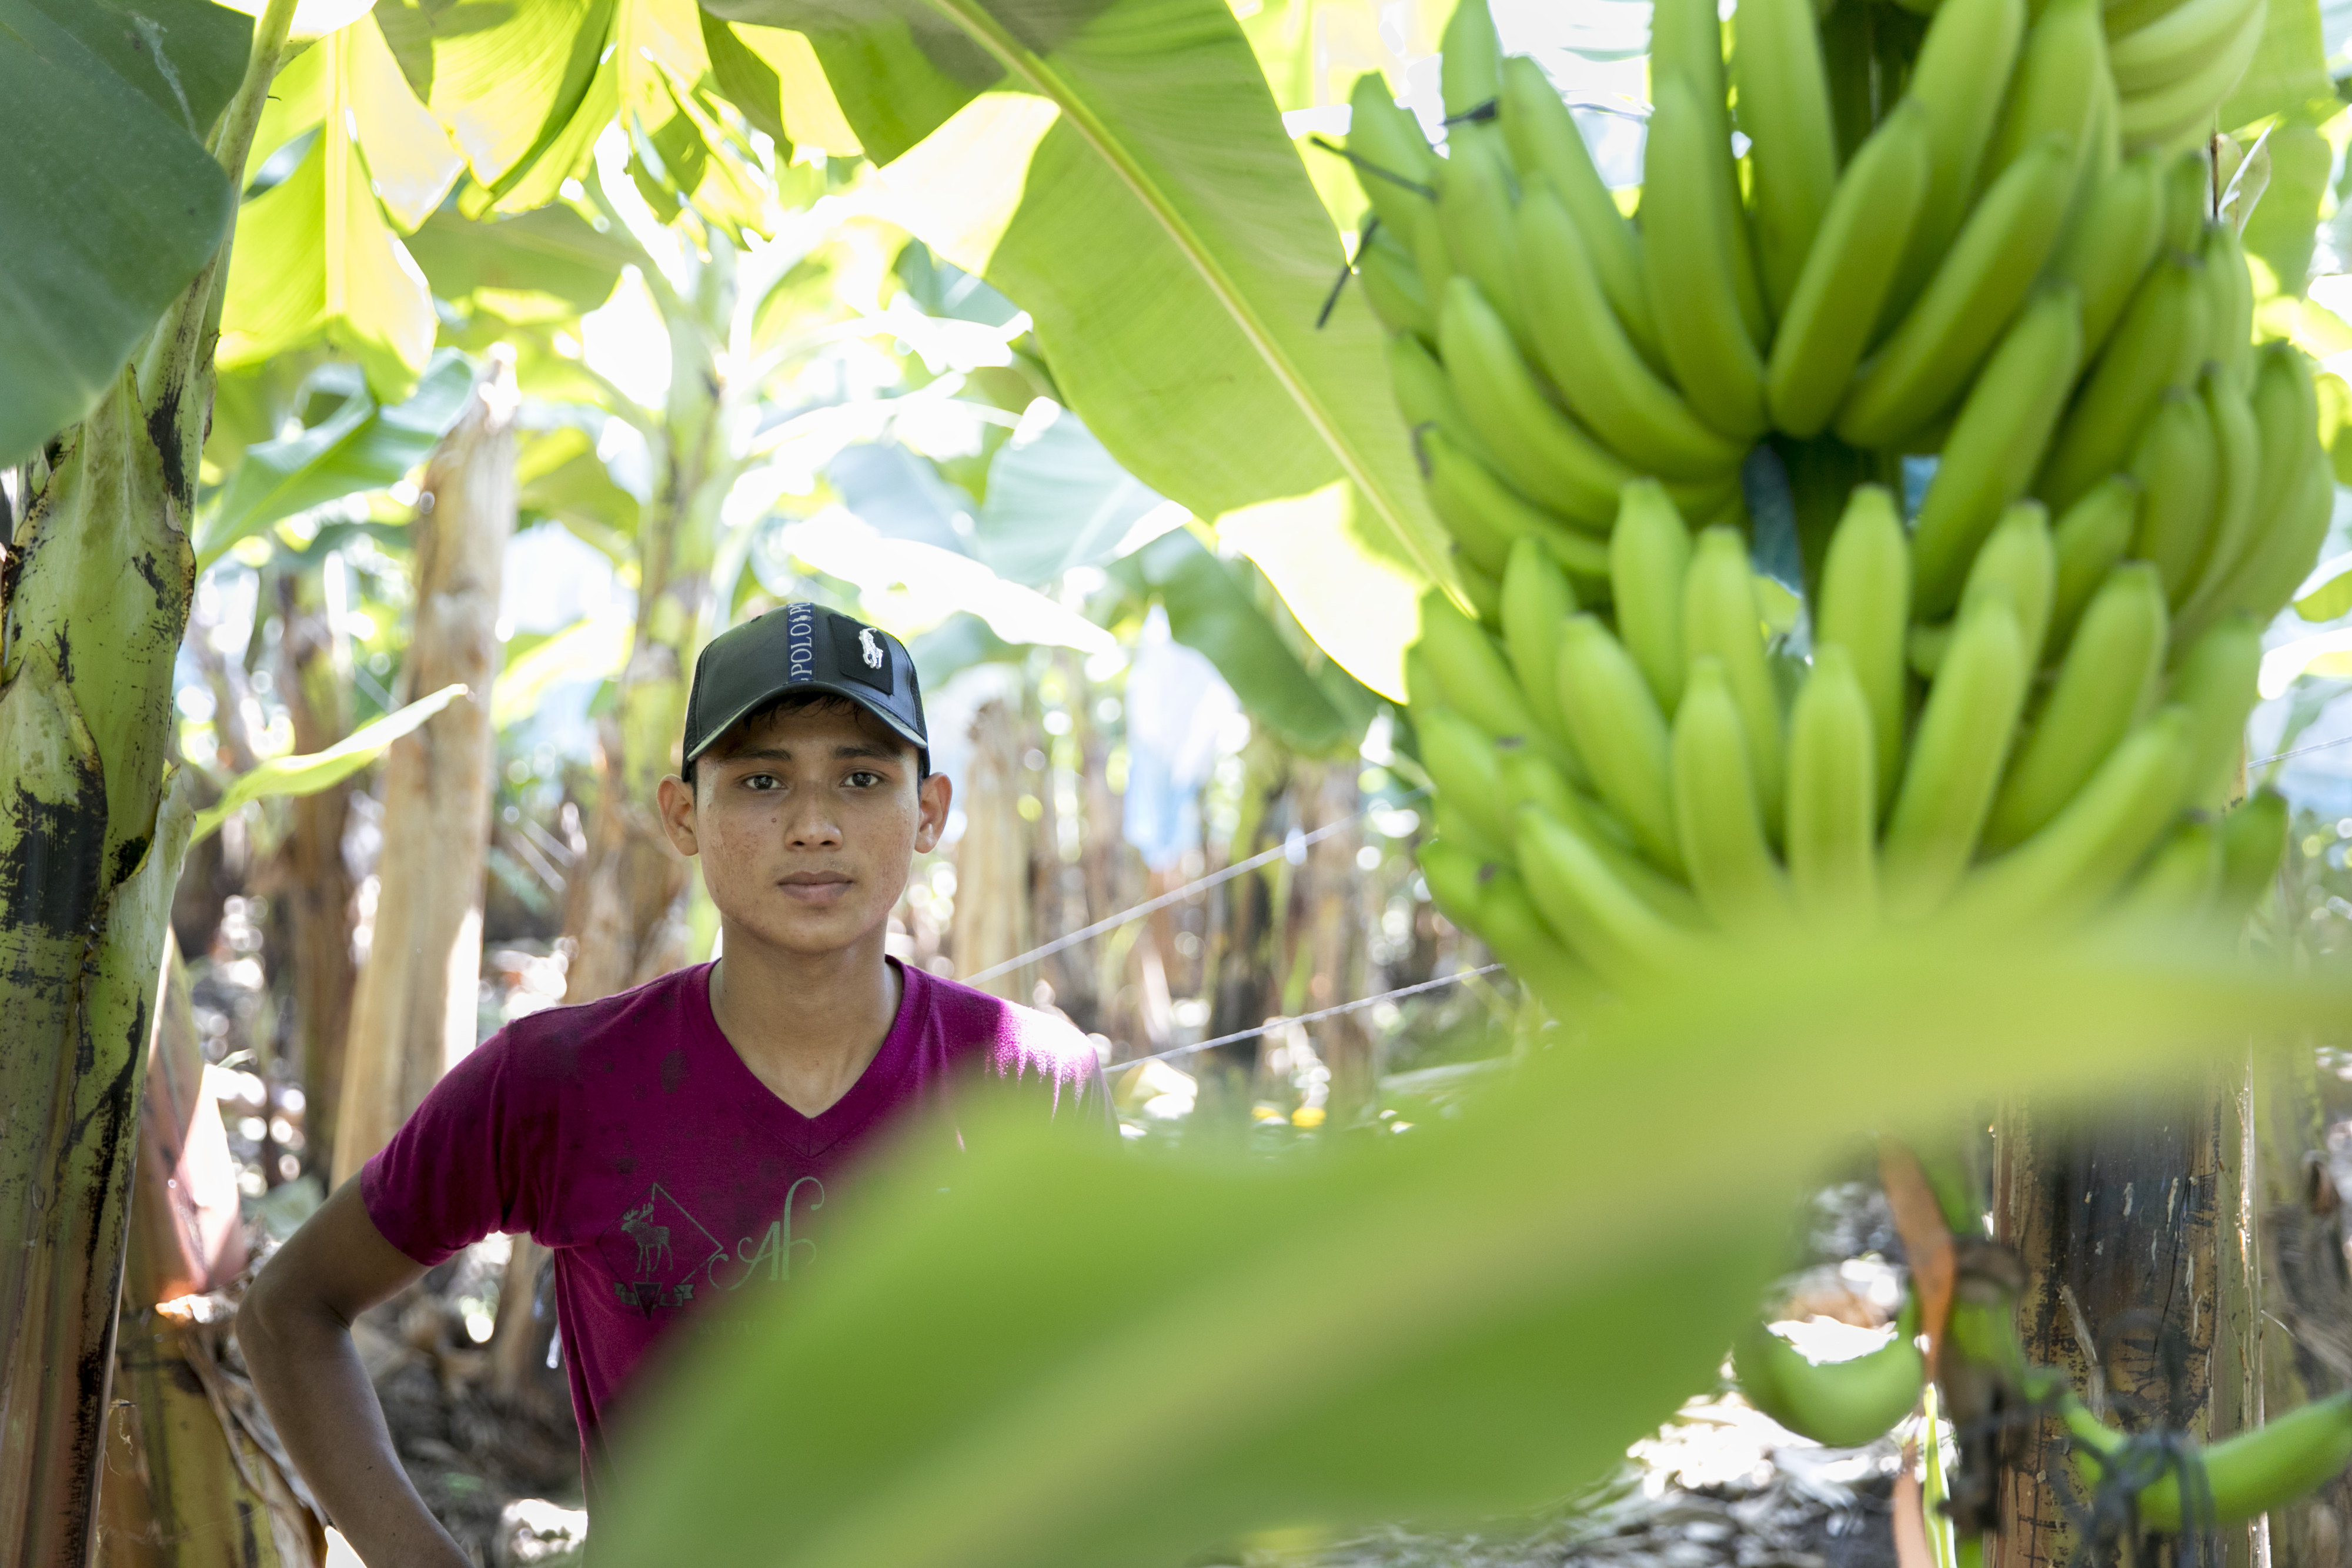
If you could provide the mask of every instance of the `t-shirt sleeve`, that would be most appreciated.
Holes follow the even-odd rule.
[[[530,1232],[538,1218],[526,1177],[524,1131],[530,1121],[517,1092],[510,1032],[503,1030],[459,1062],[433,1089],[389,1143],[364,1165],[360,1174],[362,1201],[374,1225],[394,1246],[421,1265],[432,1267],[492,1232]]]

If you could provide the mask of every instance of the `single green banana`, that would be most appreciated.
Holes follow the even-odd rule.
[[[1874,923],[1876,912],[1876,761],[1870,705],[1846,648],[1832,643],[1816,648],[1813,664],[1792,706],[1789,750],[1788,819],[1784,836],[1790,880],[1799,909],[1819,922],[1843,928],[1864,928]]]
[[[1478,832],[1495,842],[1510,844],[1515,831],[1502,798],[1496,743],[1475,723],[1452,710],[1440,709],[1414,715],[1422,763],[1440,798],[1460,811]]]
[[[1531,350],[1575,415],[1619,454],[1645,472],[1675,478],[1711,480],[1736,472],[1746,453],[1743,444],[1721,435],[1699,418],[1678,392],[1653,371],[1618,322],[1576,222],[1540,174],[1532,177],[1516,224],[1516,289]]]
[[[1664,83],[1675,82],[1686,92],[1690,125],[1676,158],[1688,158],[1677,177],[1701,182],[1723,219],[1719,257],[1728,264],[1738,316],[1752,342],[1767,341],[1769,324],[1742,204],[1739,172],[1733,159],[1723,31],[1713,0],[1658,0],[1652,11],[1650,72],[1654,107]],[[1655,235],[1649,204],[1658,166],[1646,154],[1641,221],[1645,235]],[[1675,309],[1688,308],[1687,299],[1667,296]]]
[[[1642,202],[1643,253],[1654,313],[1667,361],[1695,412],[1725,436],[1750,440],[1766,427],[1762,362],[1741,311],[1733,257],[1745,249],[1744,225],[1736,200],[1727,204],[1713,162],[1729,150],[1707,145],[1710,120],[1682,78],[1667,73],[1654,82],[1655,105],[1649,124]]]
[[[1748,1403],[1791,1432],[1831,1448],[1863,1448],[1881,1437],[1915,1410],[1926,1383],[1926,1365],[1907,1314],[1885,1345],[1843,1362],[1814,1363],[1759,1322],[1742,1335],[1733,1350],[1734,1375]]]
[[[2046,0],[2029,27],[2000,123],[1987,154],[1981,178],[1987,189],[2020,158],[2054,135],[2065,143],[2077,172],[2091,152],[2092,121],[2100,96],[2095,86],[2108,71],[2099,0]]]
[[[1516,848],[1521,874],[1537,909],[1570,951],[1612,985],[1636,987],[1663,980],[1701,960],[1705,946],[1697,935],[1659,915],[1618,877],[1588,838],[1536,808],[1519,811]]]
[[[1457,541],[1451,552],[1452,563],[1464,595],[1477,622],[1487,632],[1496,634],[1500,632],[1500,581],[1498,577],[1486,571],[1469,558]]]
[[[1430,214],[1412,233],[1412,248],[1417,268],[1422,277],[1424,291],[1433,300],[1442,319],[1444,292],[1454,275],[1450,246],[1443,226],[1433,207]]]
[[[2117,570],[2092,599],[2035,724],[2021,743],[1986,823],[1986,849],[1996,852],[2023,841],[2053,819],[2120,741],[2147,704],[2161,673],[2168,623],[2160,577],[2148,562],[2134,562]]]
[[[2212,292],[2210,357],[2221,362],[2241,390],[2252,388],[2255,368],[2253,285],[2237,227],[2233,223],[2219,221],[2205,225],[2203,251],[2208,283]]]
[[[1438,705],[1452,708],[1494,739],[1517,736],[1541,745],[1544,735],[1494,641],[1479,624],[1462,613],[1440,590],[1431,589],[1421,599],[1421,635],[1415,645],[1434,682]]]
[[[2064,653],[2093,596],[2126,549],[2136,530],[2140,491],[2137,481],[2120,473],[2094,487],[2064,513],[2052,532],[2057,569],[2050,632],[2045,650],[2051,657]]]
[[[1510,841],[1494,839],[1471,818],[1458,801],[1440,798],[1433,803],[1432,815],[1434,829],[1441,841],[1454,844],[1485,863],[1511,864],[1517,852]]]
[[[1835,420],[1837,434],[1851,445],[1871,447],[1893,446],[1937,421],[1968,383],[1992,344],[2007,328],[2062,231],[2074,175],[2071,149],[2054,137],[2026,150],[1999,176],[1969,217],[1942,266],[1885,344],[1862,371]]]
[[[2243,76],[2261,43],[2268,7],[2255,5],[2241,18],[2235,31],[2193,71],[2155,89],[2124,98],[2118,127],[2126,148],[2169,148],[2181,145],[2189,133],[2200,131]]]
[[[2098,355],[2157,256],[2163,231],[2164,189],[2160,168],[2155,160],[2145,155],[2126,161],[2113,175],[2097,183],[2078,206],[2050,265],[2051,277],[2075,285],[2082,296],[2083,354],[2085,364]]]
[[[2056,553],[2045,509],[2037,503],[2025,500],[2008,508],[1979,551],[1968,577],[1956,620],[1964,622],[1974,605],[1992,597],[2006,601],[2016,618],[2021,647],[2030,672],[2039,668],[2055,597]]]
[[[1457,449],[1473,455],[1491,469],[1496,461],[1491,450],[1473,428],[1431,348],[1415,337],[1401,334],[1391,338],[1387,351],[1390,379],[1407,427],[1418,433],[1430,426],[1440,430]]]
[[[1600,1004],[1603,991],[1597,977],[1552,935],[1529,894],[1524,878],[1515,870],[1496,863],[1484,867],[1474,930],[1518,980],[1530,988],[1556,1018],[1575,1018]]]
[[[1478,925],[1483,862],[1474,852],[1441,837],[1423,841],[1416,849],[1415,857],[1432,895],[1441,913],[1456,925],[1474,929]]]
[[[1440,38],[1440,88],[1448,122],[1460,122],[1495,105],[1500,91],[1502,47],[1486,0],[1458,0]]]
[[[1683,871],[1668,787],[1669,734],[1664,715],[1633,659],[1596,617],[1580,612],[1563,622],[1557,675],[1559,708],[1573,748],[1590,771],[1600,797],[1628,824],[1639,847],[1661,867],[1680,875]]]
[[[1411,252],[1384,227],[1370,227],[1379,222],[1376,214],[1368,214],[1365,234],[1354,260],[1355,272],[1369,305],[1383,327],[1392,334],[1409,335],[1423,343],[1435,341],[1435,314]]]
[[[2217,216],[2214,203],[2213,165],[2204,149],[2158,154],[2163,166],[2166,198],[2164,248],[2168,253],[2185,254],[2197,252],[2202,229]]]
[[[1777,318],[1788,308],[1838,182],[1839,162],[1826,71],[1811,0],[1746,0],[1732,16],[1731,80],[1736,99],[1738,128],[1748,138],[1749,204],[1759,270],[1769,308]],[[1889,234],[1887,270],[1899,259],[1901,239]]]
[[[1785,748],[1780,700],[1764,644],[1763,622],[1743,537],[1731,527],[1717,525],[1699,533],[1685,577],[1683,622],[1687,666],[1706,654],[1718,658],[1738,711],[1748,744],[1757,798],[1769,835],[1777,835],[1783,819],[1785,798]]]
[[[2157,565],[2165,580],[2168,601],[2176,609],[2184,603],[2192,584],[2191,570],[2207,543],[2213,519],[2218,465],[2214,433],[2202,401],[2184,388],[2167,392],[2135,447],[2130,471],[2143,486],[2144,497],[2131,554]]]
[[[1794,912],[1788,879],[1775,859],[1754,789],[1746,737],[1720,658],[1706,654],[1694,662],[1674,725],[1670,751],[1675,824],[1691,883],[1706,913],[1718,925],[1730,929],[1760,928]]]
[[[2040,289],[1989,361],[1960,410],[1919,508],[1915,526],[1916,596],[1921,616],[1940,618],[1957,603],[1970,563],[2004,511],[2028,490],[2063,411],[2081,365],[2083,332],[2078,291],[2063,285]]]
[[[1906,310],[1943,259],[1964,218],[2012,75],[2026,23],[2026,0],[1945,0],[1934,12],[1904,93],[1929,111],[1931,169],[1928,190],[1909,238],[1896,286],[1879,315]]]
[[[1558,643],[1561,624],[1578,609],[1578,599],[1567,576],[1541,542],[1530,536],[1513,542],[1503,574],[1501,615],[1504,646],[1512,670],[1538,727],[1571,754],[1557,698]]]
[[[2314,1402],[2200,1450],[2189,1462],[2201,1473],[2204,1503],[2185,1521],[2179,1467],[2164,1464],[2154,1481],[2137,1493],[2134,1509],[2142,1528],[2168,1534],[2181,1533],[2185,1522],[2198,1529],[2224,1528],[2244,1522],[2304,1498],[2340,1475],[2352,1460],[2352,1389]],[[2122,1454],[2129,1440],[2125,1434],[2103,1425],[2076,1401],[2065,1411],[2074,1459],[2086,1482],[2094,1484]]]
[[[2118,90],[2128,97],[2167,85],[2193,71],[2231,41],[2250,10],[2261,10],[2263,0],[2189,0],[2111,41],[2108,59]]]
[[[2305,469],[2302,486],[2274,527],[2248,551],[2221,593],[2220,602],[2266,624],[2284,609],[2315,564],[2330,528],[2336,486],[2325,453],[2319,453]]]
[[[1922,211],[1931,171],[1933,118],[1924,106],[1907,98],[1864,141],[1836,184],[1800,274],[1784,299],[1766,371],[1766,398],[1776,427],[1802,438],[1817,434],[1828,424],[1869,342],[1869,332],[1894,282],[1903,242]]]
[[[1347,144],[1359,183],[1373,211],[1410,251],[1425,228],[1434,229],[1434,185],[1444,162],[1432,149],[1413,115],[1396,102],[1380,71],[1369,71],[1359,77],[1350,92],[1350,124]]]
[[[2200,923],[2207,917],[2221,885],[2222,862],[2219,833],[2210,819],[2200,815],[2180,821],[2156,846],[2142,867],[2116,895],[2113,912],[2116,920],[2129,925],[2160,930]]]
[[[2128,455],[2158,402],[2169,390],[2189,386],[2200,370],[2208,337],[2209,292],[2202,287],[2201,262],[2175,255],[2160,260],[2135,295],[2105,352],[2092,367],[2059,431],[2037,484],[2037,493],[2057,512],[2063,513],[2092,486],[2126,466]]]
[[[2262,655],[2261,625],[2252,616],[2241,613],[2224,617],[2184,649],[2172,673],[2169,700],[2185,710],[2188,722],[2186,792],[2179,803],[2183,809],[2220,809],[2231,792],[2244,757],[2244,724],[2258,697],[2257,681]]]
[[[1572,114],[1533,58],[1512,55],[1502,66],[1501,124],[1507,149],[1524,188],[1540,175],[1570,214],[1618,324],[1647,364],[1662,370],[1665,363],[1643,267],[1638,232],[1617,207],[1614,197],[1601,181]]]
[[[1498,136],[1457,134],[1437,184],[1437,219],[1445,237],[1452,273],[1475,280],[1481,294],[1510,327],[1515,340],[1526,342],[1525,314],[1513,258],[1516,230],[1514,179]]]
[[[2273,884],[2283,857],[2289,823],[2289,807],[2284,796],[2266,784],[2221,819],[2220,840],[2221,872],[2211,906],[2216,918],[2235,927],[2252,913]]]
[[[1473,456],[1457,449],[1441,430],[1431,428],[1422,431],[1419,446],[1427,470],[1432,507],[1474,564],[1484,573],[1499,580],[1513,544],[1521,538],[1536,538],[1569,572],[1586,578],[1606,577],[1609,548],[1601,541],[1570,528],[1563,519],[1522,499]]]
[[[1951,914],[1958,924],[2008,931],[2028,921],[2060,926],[2079,920],[2115,891],[2178,816],[2180,789],[2187,769],[2187,716],[2178,708],[2165,708],[2133,730],[2051,822],[2023,843],[1979,868],[1966,879],[1954,898]]]
[[[2016,614],[2003,597],[1989,596],[1965,611],[1927,699],[1901,785],[1888,815],[1882,847],[1882,896],[1888,919],[1907,922],[1924,918],[1944,904],[1967,871],[2002,768],[2031,674]]]
[[[1457,275],[1447,283],[1440,315],[1441,358],[1462,409],[1494,451],[1501,472],[1526,496],[1598,532],[1605,531],[1614,515],[1617,495],[1633,472],[1551,403],[1518,351],[1507,326],[1472,280]]]
[[[2184,610],[2239,559],[2254,523],[2256,497],[2261,480],[2261,432],[2239,378],[2217,363],[2209,367],[2199,389],[2213,442],[2215,466],[2213,513],[2196,557],[2185,571]]]
[[[1878,810],[1891,802],[1901,771],[1908,698],[1904,642],[1910,614],[1912,570],[1911,547],[1893,493],[1879,485],[1857,486],[1832,533],[1822,568],[1813,637],[1817,647],[1837,646],[1845,652],[1867,703],[1875,753],[1874,800]]]
[[[1609,546],[1614,613],[1618,633],[1664,716],[1671,718],[1682,694],[1685,665],[1682,623],[1684,584],[1692,551],[1689,529],[1662,485],[1653,479],[1637,479],[1626,486]]]
[[[1697,930],[1706,925],[1706,915],[1688,885],[1659,870],[1633,849],[1631,831],[1618,816],[1570,783],[1564,771],[1528,748],[1505,743],[1497,746],[1501,793],[1515,823],[1517,811],[1535,807],[1576,831],[1622,883],[1654,912],[1677,925]]]

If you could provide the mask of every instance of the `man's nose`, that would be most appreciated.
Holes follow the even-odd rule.
[[[795,791],[799,798],[789,802],[785,810],[783,828],[787,843],[793,847],[831,847],[839,845],[841,836],[828,801],[818,793]]]

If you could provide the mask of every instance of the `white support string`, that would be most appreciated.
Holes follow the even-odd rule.
[[[963,984],[977,985],[1134,921],[1168,905],[1306,848],[1352,825],[1378,808],[1369,805],[1351,815],[1235,863],[969,977],[958,977]],[[1427,791],[1418,788],[1399,798],[1396,805],[1415,800]]]
[[[2319,751],[2347,744],[2352,744],[2352,734],[2252,761],[2247,765],[2250,769],[2265,766]]]
[[[1505,965],[1496,962],[1473,969],[1465,970],[1291,1018],[1274,1018],[1255,1028],[1106,1064],[1104,1070],[1108,1073],[1145,1062],[1256,1038],[1277,1029],[1307,1024],[1401,998],[1430,991],[1501,970]]]

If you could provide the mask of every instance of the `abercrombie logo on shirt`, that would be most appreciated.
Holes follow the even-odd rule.
[[[752,1282],[769,1283],[791,1281],[796,1252],[803,1261],[815,1251],[814,1240],[793,1235],[795,1211],[803,1217],[824,1205],[824,1188],[818,1177],[803,1176],[789,1187],[782,1214],[761,1233],[742,1236],[730,1247],[721,1242],[659,1183],[653,1183],[641,1201],[631,1206],[600,1241],[600,1252],[614,1273],[614,1293],[624,1306],[646,1316],[690,1303],[698,1290],[732,1291]]]

